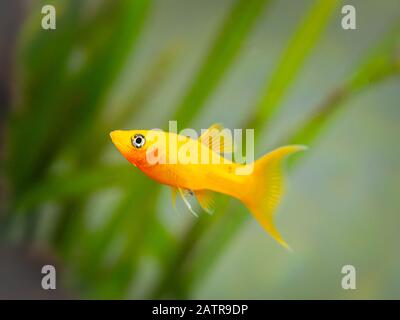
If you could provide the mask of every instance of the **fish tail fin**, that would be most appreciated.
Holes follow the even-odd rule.
[[[260,158],[254,162],[254,169],[252,173],[249,177],[250,181],[249,191],[246,198],[243,201],[256,219],[269,234],[280,244],[287,249],[291,250],[289,246],[283,239],[273,223],[273,217],[284,191],[283,170],[283,162],[286,157],[299,151],[305,150],[308,147],[301,145],[290,145],[278,148]]]

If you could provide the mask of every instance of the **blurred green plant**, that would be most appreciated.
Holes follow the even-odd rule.
[[[21,38],[16,68],[20,82],[17,86],[22,98],[18,99],[9,122],[6,170],[10,191],[8,215],[2,223],[3,237],[22,221],[25,229],[21,241],[35,236],[40,223],[44,205],[50,203],[56,204],[59,211],[54,220],[48,244],[72,271],[74,287],[81,290],[83,297],[100,298],[127,298],[138,281],[139,270],[144,256],[151,255],[161,265],[161,273],[148,292],[148,297],[157,298],[171,297],[187,298],[208,272],[248,217],[248,213],[234,207],[226,197],[221,198],[214,216],[203,215],[185,230],[182,238],[172,234],[159,217],[157,204],[161,188],[138,172],[125,165],[105,165],[102,159],[108,140],[108,131],[123,125],[136,112],[142,109],[165,80],[178,54],[172,45],[159,54],[136,90],[129,96],[128,101],[111,116],[107,113],[105,104],[128,58],[134,51],[151,9],[151,2],[146,0],[103,1],[89,15],[86,1],[56,1],[59,8],[57,33],[43,32],[32,25],[39,25],[40,15],[33,15],[27,23]],[[258,19],[273,1],[265,0],[236,0],[225,17],[203,60],[174,112],[166,118],[177,119],[180,126],[189,126],[228,74]],[[248,118],[243,120],[243,127],[256,129],[256,137],[269,125],[329,22],[339,3],[337,0],[319,0],[314,3],[294,32],[279,60],[276,69],[266,83]],[[356,94],[392,76],[398,76],[400,70],[399,47],[400,26],[396,26],[355,71],[314,110],[302,124],[281,141],[308,144],[317,139],[348,100]],[[87,226],[88,204],[93,195],[111,188],[119,189],[120,195],[101,226],[93,230]],[[137,199],[142,200],[137,208]]]

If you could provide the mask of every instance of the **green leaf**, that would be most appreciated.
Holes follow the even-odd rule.
[[[102,115],[101,119],[93,126],[90,133],[86,133],[81,145],[80,151],[76,151],[76,156],[82,160],[78,161],[85,166],[92,165],[97,160],[104,148],[110,140],[108,134],[112,130],[118,129],[124,126],[136,113],[141,111],[146,105],[148,101],[162,84],[165,79],[171,67],[177,56],[177,47],[169,46],[162,51],[149,68],[148,72],[144,77],[139,87],[132,92],[126,100],[125,104],[120,108],[114,108],[111,106],[111,110],[117,110],[111,114]]]
[[[28,209],[45,202],[59,202],[63,200],[74,198],[80,198],[96,191],[114,186],[120,186],[135,178],[131,167],[125,164],[117,166],[101,166],[80,172],[73,172],[58,176],[51,176],[37,184],[36,186],[16,200],[16,210],[21,210],[25,212]]]
[[[280,59],[277,63],[277,66],[270,80],[266,83],[263,95],[262,95],[258,104],[253,118],[249,120],[247,127],[255,128],[259,131],[277,108],[293,83],[310,54],[326,28],[331,17],[335,11],[337,6],[340,1],[336,0],[317,0],[289,41],[287,46]]]
[[[58,22],[57,32],[45,32],[41,29],[39,17],[35,17],[35,22],[34,32],[22,32],[21,44],[18,49],[18,58],[22,65],[21,72],[22,83],[20,88],[22,98],[18,101],[19,105],[15,106],[18,112],[13,112],[10,123],[10,141],[7,162],[7,171],[15,194],[28,188],[29,184],[36,179],[46,162],[37,161],[40,157],[45,160],[47,154],[41,149],[54,127],[57,118],[63,105],[53,102],[59,99],[65,89],[68,79],[66,75],[70,53],[74,44],[79,24],[82,2],[75,0],[71,0],[57,18]],[[36,10],[37,14],[40,14],[40,10]],[[53,146],[49,145],[49,149]]]
[[[79,32],[83,27],[84,22],[77,21],[82,8],[76,6],[82,2],[73,0],[65,16],[65,24],[61,22],[53,42],[49,38],[39,42],[39,50],[49,42],[54,48],[54,57],[50,55],[49,61],[36,64],[47,66],[47,62],[56,72],[53,78],[51,71],[47,79],[35,66],[32,80],[25,85],[26,91],[23,109],[28,111],[19,115],[12,132],[13,140],[9,165],[11,177],[16,193],[28,190],[34,181],[40,180],[46,173],[51,164],[68,145],[73,144],[77,148],[96,121],[106,98],[137,40],[145,20],[150,1],[146,0],[139,0],[135,1],[125,0],[114,3],[110,8],[111,23],[99,26],[106,29],[101,35],[100,42],[93,41],[85,43],[80,42]],[[81,52],[86,58],[78,71],[71,71],[70,63],[75,51]],[[27,49],[24,54],[29,57],[37,51]],[[56,55],[60,50],[60,56]]]
[[[266,4],[270,2],[266,0],[238,0],[232,8],[223,25],[218,35],[212,45],[205,59],[193,80],[177,109],[175,115],[172,119],[177,119],[178,125],[183,128],[189,124],[189,123],[198,113],[207,100],[215,90],[227,72],[234,62],[258,18],[263,11]]]
[[[332,92],[303,125],[285,139],[291,143],[296,143],[309,144],[325,128],[327,124],[338,111],[345,101],[358,92],[366,89],[392,76],[400,74],[400,57],[398,54],[398,49],[400,46],[400,25],[396,25],[392,30],[390,30],[383,40],[361,64],[349,80]]]

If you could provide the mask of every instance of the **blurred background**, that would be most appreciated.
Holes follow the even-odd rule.
[[[400,189],[400,4],[398,0],[353,0],[344,2],[333,0],[188,0],[67,0],[47,1],[8,0],[0,3],[0,128],[1,132],[0,227],[0,298],[45,298],[138,299],[163,298],[237,299],[400,299],[400,198],[398,194]],[[256,128],[256,157],[284,143],[309,144],[309,150],[291,160],[288,167],[288,188],[276,220],[279,229],[294,251],[290,254],[269,237],[239,202],[221,196],[214,215],[203,214],[197,219],[178,202],[178,213],[172,209],[169,188],[158,185],[126,162],[113,146],[108,135],[112,129],[168,128],[168,120],[178,120],[178,130],[189,127],[199,130],[219,121],[229,128]],[[41,288],[41,267],[47,263],[57,268],[57,291],[46,291]],[[56,9],[56,30],[41,29],[42,5],[53,4]],[[356,290],[343,290],[341,268],[349,263],[357,270]],[[345,3],[356,7],[356,30],[343,30],[341,8]]]

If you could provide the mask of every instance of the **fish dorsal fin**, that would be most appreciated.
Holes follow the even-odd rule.
[[[179,188],[178,189],[180,194],[182,198],[182,199],[189,210],[194,216],[198,217],[197,213],[192,209],[191,205],[187,199],[186,196],[187,194],[191,194],[191,191],[185,189]]]
[[[225,128],[220,124],[217,123],[212,125],[199,137],[199,141],[206,146],[212,150],[218,153],[233,153],[232,136],[224,135],[222,131]]]
[[[209,214],[213,214],[215,207],[215,192],[214,192],[207,190],[198,190],[194,192],[198,201],[200,205],[203,209],[205,211]]]

